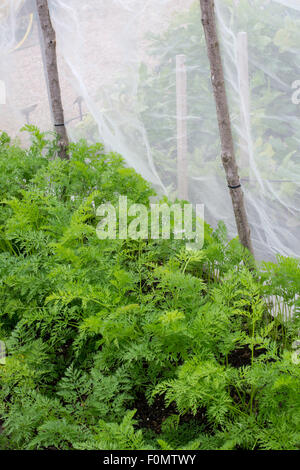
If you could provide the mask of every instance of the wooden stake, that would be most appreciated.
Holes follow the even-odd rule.
[[[240,105],[241,127],[242,135],[240,139],[240,168],[249,168],[249,179],[250,177],[250,161],[248,145],[248,137],[250,129],[250,97],[249,74],[248,47],[248,36],[246,32],[239,32],[237,36],[237,50],[238,72],[240,95]]]
[[[222,160],[232,201],[235,218],[239,237],[242,244],[253,254],[253,249],[250,234],[250,229],[245,208],[243,192],[241,186],[235,157],[233,140],[229,110],[225,85],[224,74],[217,33],[214,6],[214,0],[200,0],[200,4],[202,13],[202,22],[205,34],[211,71],[211,77],[216,106],[222,153]]]
[[[36,0],[37,9],[43,40],[42,44],[44,51],[47,79],[49,89],[51,110],[54,122],[54,127],[59,137],[59,144],[60,148],[59,155],[61,159],[68,159],[67,149],[69,142],[65,125],[63,108],[62,104],[58,70],[57,64],[56,45],[56,36],[51,21],[48,6],[48,0]]]
[[[185,62],[185,55],[176,55],[176,86],[177,108],[177,172],[178,198],[186,200],[188,199],[188,180],[187,157],[187,78]]]
[[[43,35],[41,28],[41,26],[38,14],[37,5],[35,5],[34,10],[34,14],[37,26],[39,42],[42,60],[43,70],[46,85],[47,93],[49,108],[51,110],[51,100],[49,87],[47,71],[46,62],[45,51]],[[51,115],[53,113],[50,111]],[[53,115],[52,118],[53,120]]]

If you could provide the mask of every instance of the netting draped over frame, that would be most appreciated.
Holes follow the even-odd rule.
[[[169,197],[188,196],[193,203],[205,203],[207,221],[215,225],[218,220],[224,220],[232,237],[236,235],[233,212],[220,157],[219,137],[209,68],[198,0],[49,0],[53,24],[56,31],[63,101],[69,134],[75,140],[84,137],[91,141],[102,140],[108,149],[120,152],[129,164]],[[236,150],[257,257],[267,259],[278,253],[299,257],[300,211],[300,8],[298,0],[215,0]],[[0,125],[1,129],[15,136],[24,123],[32,123],[45,130],[52,126],[34,0],[0,0],[0,6]],[[6,90],[6,102],[1,90]]]

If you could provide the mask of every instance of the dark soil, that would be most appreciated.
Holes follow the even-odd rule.
[[[150,406],[143,395],[138,395],[133,407],[138,410],[135,417],[139,422],[140,427],[143,428],[150,429],[157,433],[161,433],[161,426],[165,419],[171,415],[176,413],[176,405],[172,404],[168,407],[165,406],[164,400],[164,396],[156,396],[154,403]]]
[[[228,357],[228,363],[232,366],[236,368],[252,364],[251,363],[251,351],[247,344],[243,346],[243,347],[235,350],[230,353]],[[261,355],[266,353],[266,349],[262,348],[261,349],[255,348],[254,351],[254,356],[255,358],[260,356]]]
[[[140,428],[149,429],[160,435],[162,425],[168,417],[174,414],[178,414],[175,402],[166,408],[163,396],[157,396],[153,404],[149,405],[143,395],[138,395],[138,396],[133,406],[137,411],[135,418],[138,420]],[[204,409],[200,409],[195,416],[190,413],[180,416],[180,424],[187,423],[191,421],[198,422],[201,424],[207,425],[205,411]]]

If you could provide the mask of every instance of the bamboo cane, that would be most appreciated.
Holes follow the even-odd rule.
[[[188,182],[187,159],[187,79],[185,61],[185,55],[176,55],[176,87],[177,109],[177,171],[178,193],[179,198],[186,200],[188,199]]]

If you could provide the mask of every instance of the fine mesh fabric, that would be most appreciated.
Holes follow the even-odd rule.
[[[205,219],[214,226],[222,219],[226,224],[231,238],[237,234],[231,202],[220,157],[220,143],[207,54],[198,0],[48,0],[53,24],[56,31],[59,68],[64,108],[68,131],[71,139],[87,138],[90,142],[102,141],[107,149],[121,153],[126,161],[154,185],[159,192],[174,199],[179,196],[205,206]],[[216,0],[215,5],[238,164],[250,222],[256,258],[271,259],[277,254],[299,257],[300,217],[300,168],[299,153],[300,131],[300,2],[296,0]],[[19,130],[27,122],[47,131],[52,125],[40,35],[34,0],[0,0],[0,129],[26,142],[25,134]]]

